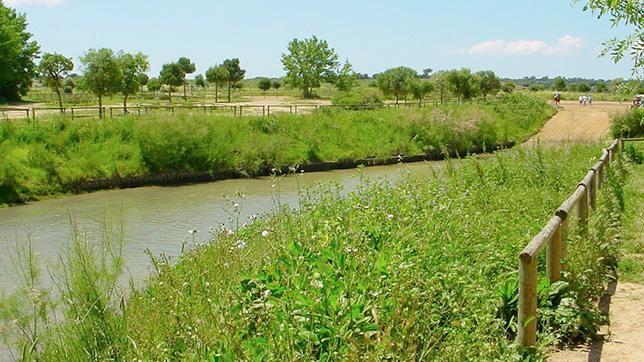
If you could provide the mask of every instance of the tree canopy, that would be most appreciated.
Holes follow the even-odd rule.
[[[172,87],[178,87],[184,85],[184,79],[185,75],[183,67],[177,63],[168,63],[163,65],[160,74],[159,79],[161,83],[168,86],[168,94],[171,102]]]
[[[396,100],[396,104],[398,104],[400,98],[407,96],[411,92],[413,83],[417,80],[418,76],[416,71],[408,67],[401,66],[399,67],[389,69],[378,75],[377,82],[378,86],[385,96],[394,96]]]
[[[26,16],[23,14],[19,14],[14,10],[7,7],[0,0],[0,100],[19,100],[20,96],[26,94],[32,83],[32,79],[36,74],[36,65],[33,59],[39,54],[39,47],[37,43],[31,39],[32,35],[26,30],[27,24]]]
[[[206,71],[206,78],[208,82],[215,85],[215,102],[218,102],[218,93],[219,87],[225,84],[228,80],[230,78],[228,69],[222,65],[211,67]]]
[[[236,83],[244,79],[246,71],[240,67],[240,62],[238,58],[234,58],[230,59],[226,59],[222,65],[227,70],[228,74],[228,80],[227,78],[228,86],[228,102],[232,101],[231,100],[231,88],[236,87]]]
[[[38,69],[41,76],[42,82],[50,88],[56,93],[61,111],[63,107],[62,94],[61,90],[63,89],[64,85],[63,83],[69,72],[73,70],[74,66],[72,59],[56,53],[45,53],[42,57]]]
[[[314,36],[311,38],[302,40],[294,39],[290,42],[287,49],[288,53],[282,54],[282,63],[287,74],[284,80],[286,83],[302,91],[305,98],[311,98],[313,95],[312,89],[320,87],[322,82],[327,82],[331,83],[335,81],[336,71],[340,64],[338,60],[338,56],[334,49],[329,47],[328,43]]]
[[[481,71],[476,73],[479,89],[483,96],[485,100],[488,94],[494,95],[498,93],[501,89],[501,82],[494,72],[490,70],[486,71]]]
[[[463,68],[459,70],[452,70],[447,73],[447,81],[453,94],[460,100],[468,100],[476,96],[479,91],[479,86],[477,77],[467,68]]]
[[[183,79],[183,88],[184,92],[183,96],[184,100],[187,100],[186,86],[186,82],[185,79],[187,74],[191,74],[195,72],[196,68],[195,63],[192,62],[189,58],[185,57],[180,57],[177,62],[177,63],[181,68],[184,74]]]
[[[127,107],[127,100],[129,96],[135,94],[140,90],[142,77],[149,68],[148,56],[140,52],[135,54],[125,53],[119,53],[118,60],[122,75],[120,88],[120,92],[124,97],[124,107]]]
[[[268,91],[271,88],[272,84],[270,79],[266,78],[263,78],[258,81],[258,88],[264,92]]]

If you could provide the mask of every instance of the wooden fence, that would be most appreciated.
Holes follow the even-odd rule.
[[[566,267],[562,263],[562,259],[566,257],[567,249],[567,239],[571,212],[576,209],[580,232],[587,235],[589,211],[596,209],[597,190],[601,188],[606,172],[617,155],[623,148],[625,142],[634,141],[642,141],[644,138],[633,138],[631,139],[615,139],[608,148],[604,149],[598,162],[591,168],[572,194],[556,211],[544,227],[521,252],[519,256],[519,288],[518,311],[518,329],[517,340],[524,347],[532,347],[536,345],[537,322],[537,258],[542,249],[546,248],[546,274],[552,284],[560,279],[562,270]]]

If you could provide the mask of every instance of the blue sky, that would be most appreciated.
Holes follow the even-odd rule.
[[[104,47],[132,52],[141,51],[150,56],[151,75],[156,75],[163,64],[186,55],[196,62],[198,74],[229,57],[239,57],[249,76],[282,76],[283,72],[280,57],[290,40],[315,35],[328,41],[337,51],[342,59],[349,59],[356,71],[372,74],[394,66],[405,65],[420,70],[429,67],[436,70],[468,67],[476,71],[490,69],[503,77],[544,76],[588,77],[599,78],[631,77],[629,58],[616,65],[608,59],[597,57],[602,42],[611,37],[626,34],[627,28],[612,29],[608,21],[582,11],[580,3],[574,6],[567,0],[513,1],[509,0],[463,1],[380,0],[272,1],[248,0],[223,1],[189,0],[177,1],[149,0],[4,0],[5,4],[27,14],[30,29],[44,51],[62,53],[76,60],[88,49]]]

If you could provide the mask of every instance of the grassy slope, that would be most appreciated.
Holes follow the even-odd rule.
[[[512,95],[489,104],[453,105],[438,109],[379,110],[364,112],[336,111],[325,110],[306,116],[251,117],[240,119],[222,116],[180,115],[172,118],[167,115],[153,115],[139,119],[134,117],[103,121],[58,119],[52,121],[32,122],[5,122],[0,125],[0,204],[35,199],[41,196],[68,192],[72,184],[82,180],[179,172],[193,172],[234,169],[253,175],[263,166],[277,166],[378,156],[387,157],[399,154],[417,154],[445,148],[465,153],[471,146],[486,146],[491,149],[497,142],[508,140],[523,140],[540,128],[554,111],[544,102],[520,95]]]
[[[644,164],[633,163],[631,167],[631,173],[630,180],[626,188],[627,197],[625,225],[626,227],[626,232],[623,250],[624,254],[620,262],[619,268],[620,272],[620,280],[644,284]],[[644,144],[640,141],[636,147],[644,156]]]

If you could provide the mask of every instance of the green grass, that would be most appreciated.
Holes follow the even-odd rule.
[[[58,323],[16,298],[5,310],[23,311],[19,326],[39,326],[39,333],[14,340],[17,346],[26,346],[24,356],[42,360],[83,359],[199,360],[516,360],[522,352],[514,346],[518,253],[541,228],[600,154],[600,146],[574,146],[560,150],[522,149],[499,153],[494,157],[449,162],[439,176],[427,178],[406,177],[395,185],[379,180],[364,180],[358,190],[343,198],[333,185],[302,191],[298,210],[280,209],[233,233],[222,229],[214,242],[185,253],[175,266],[160,258],[154,261],[158,273],[127,299],[101,291],[110,290],[115,272],[100,272],[108,265],[118,265],[118,253],[102,253],[112,264],[92,255],[76,238],[68,272],[70,283],[63,283],[63,290],[71,297],[58,302],[67,317]],[[587,239],[572,229],[564,281],[550,286],[545,281],[543,256],[540,261],[540,350],[549,342],[591,337],[599,318],[596,303],[615,253],[619,233],[621,172],[608,173],[609,179],[601,190]],[[37,289],[27,283],[26,296],[39,295]]]
[[[173,117],[165,113],[141,117],[124,117],[100,121],[93,119],[73,120],[59,116],[52,119],[31,122],[17,121],[0,123],[0,203],[14,203],[69,192],[75,183],[93,179],[127,177],[167,173],[236,170],[251,176],[257,174],[262,168],[325,161],[349,160],[370,157],[388,157],[401,154],[414,155],[443,150],[456,151],[463,155],[473,147],[494,148],[497,143],[509,140],[522,141],[538,130],[555,111],[544,102],[520,95],[510,95],[487,104],[468,104],[444,106],[437,109],[389,109],[359,112],[331,110],[322,110],[307,116],[282,116],[237,118],[221,116],[179,114]]]
[[[632,109],[626,112],[617,115],[613,117],[611,128],[614,137],[619,138],[640,137],[644,136],[644,108],[638,108],[636,109]]]
[[[632,162],[630,170],[631,175],[627,184],[626,190],[628,201],[625,216],[625,225],[626,229],[622,257],[619,264],[620,276],[620,280],[637,283],[644,284],[644,163],[644,143],[640,142],[627,145],[635,151],[627,152],[627,155],[639,155],[630,159],[637,162]]]

